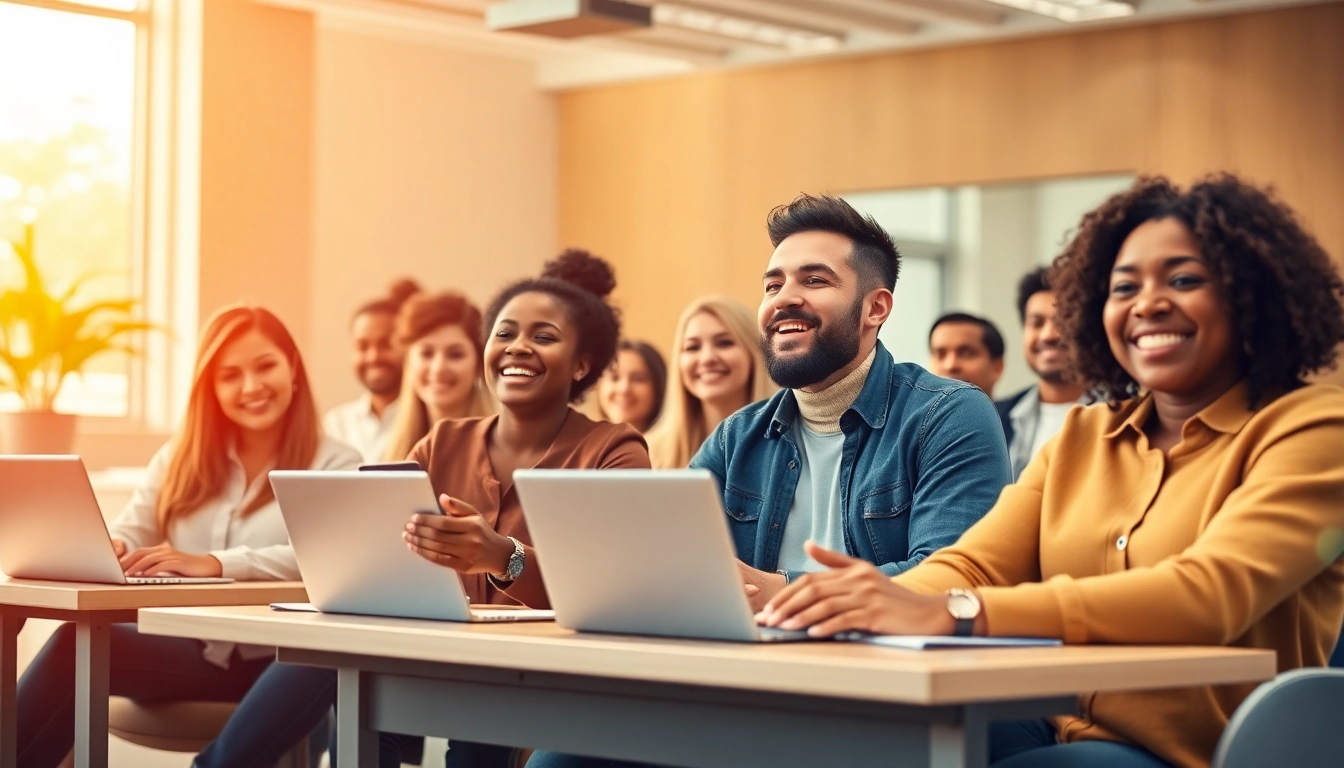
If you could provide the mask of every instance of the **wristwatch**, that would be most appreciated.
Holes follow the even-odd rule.
[[[955,625],[953,635],[961,637],[968,637],[973,635],[975,622],[981,611],[981,602],[972,591],[956,588],[947,591],[947,609],[955,621]]]
[[[488,574],[492,580],[506,584],[513,582],[522,574],[526,563],[526,553],[522,544],[515,538],[511,536],[507,538],[514,544],[514,551],[509,557],[505,571],[500,574]]]

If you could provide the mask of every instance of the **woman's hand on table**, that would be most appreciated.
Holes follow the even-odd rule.
[[[122,543],[122,553],[119,559],[120,565],[127,576],[141,576],[166,574],[193,577],[218,577],[222,575],[222,566],[219,560],[209,554],[192,554],[179,551],[166,542],[152,547],[143,548],[125,553],[125,544],[114,540],[114,550],[118,543]]]
[[[920,594],[893,582],[871,563],[826,549],[809,541],[805,546],[807,553],[816,561],[831,570],[809,573],[795,580],[772,597],[756,617],[759,624],[788,630],[807,629],[811,636],[828,637],[844,631],[863,631],[877,634],[952,635],[955,625],[944,596]]]

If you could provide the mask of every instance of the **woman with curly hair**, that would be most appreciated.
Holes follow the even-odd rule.
[[[758,618],[769,626],[808,627],[818,637],[852,629],[895,634],[961,634],[1058,638],[1067,643],[1218,645],[1275,650],[1280,670],[1325,664],[1340,632],[1344,598],[1344,390],[1306,382],[1308,375],[1332,365],[1344,335],[1343,284],[1326,253],[1281,201],[1231,176],[1220,174],[1182,191],[1163,178],[1144,178],[1088,214],[1052,273],[1062,331],[1082,376],[1109,402],[1071,411],[1064,426],[984,518],[954,544],[890,581],[869,564],[815,547],[809,553],[834,570],[801,577],[773,599]],[[1255,684],[1085,695],[1076,716],[992,725],[989,757],[996,768],[1208,766],[1225,722]]]

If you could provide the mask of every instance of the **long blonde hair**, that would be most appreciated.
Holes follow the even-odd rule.
[[[257,330],[280,349],[290,363],[294,373],[294,395],[283,418],[283,436],[274,461],[274,469],[309,469],[320,442],[320,421],[300,352],[290,333],[274,314],[260,307],[238,304],[221,308],[207,322],[199,346],[184,423],[174,441],[173,453],[156,506],[156,517],[160,535],[166,537],[173,523],[197,512],[207,502],[220,494],[229,480],[230,465],[227,447],[237,433],[237,427],[224,413],[215,391],[214,374],[219,353],[226,345],[250,330]],[[266,482],[240,513],[245,517],[274,500],[271,486]]]
[[[747,403],[765,399],[778,390],[769,377],[758,341],[759,331],[750,311],[736,300],[722,296],[705,296],[697,299],[687,306],[679,318],[669,358],[669,373],[662,417],[648,435],[652,463],[655,468],[681,468],[687,466],[708,435],[704,422],[704,410],[701,401],[687,390],[683,382],[678,361],[685,342],[686,329],[691,318],[702,313],[710,314],[721,322],[735,341],[750,353],[753,363],[747,386]]]
[[[451,290],[433,295],[418,294],[404,303],[397,317],[395,341],[403,350],[436,330],[448,326],[459,326],[469,338],[477,358],[476,372],[471,403],[465,416],[484,416],[495,412],[494,402],[484,385],[483,374],[482,312],[461,294]],[[397,412],[384,456],[385,461],[399,461],[405,459],[416,445],[428,432],[432,425],[426,405],[415,392],[414,382],[409,374],[410,355],[403,363],[403,372]]]

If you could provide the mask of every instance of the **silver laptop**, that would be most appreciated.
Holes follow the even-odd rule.
[[[120,566],[103,516],[81,459],[73,455],[0,455],[0,570],[14,578],[140,585],[148,584],[217,583],[232,582],[228,578],[165,576],[126,576]]]
[[[273,471],[269,475],[311,604],[320,612],[472,622],[551,620],[553,611],[507,607],[472,608],[456,571],[432,563],[409,551],[402,537],[405,525],[415,512],[442,514],[429,478],[423,471]]]
[[[788,632],[756,626],[736,562],[718,489],[710,473],[703,470],[519,470],[513,475],[559,625],[573,630],[751,642],[813,639],[801,631]]]

